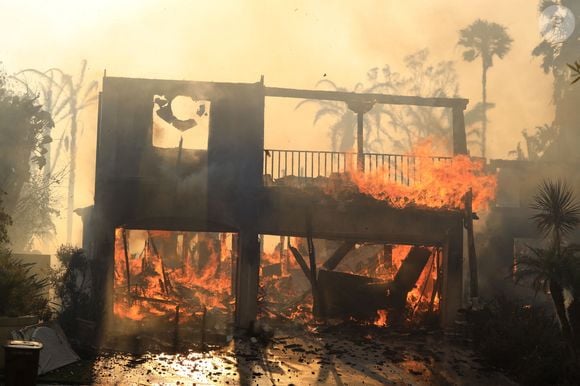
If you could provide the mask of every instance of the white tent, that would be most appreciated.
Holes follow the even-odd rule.
[[[79,356],[73,351],[63,331],[57,323],[49,323],[45,324],[40,324],[26,327],[18,331],[13,331],[12,335],[14,339],[38,341],[42,343],[43,347],[40,352],[39,357],[39,364],[38,375],[42,374],[80,360]]]

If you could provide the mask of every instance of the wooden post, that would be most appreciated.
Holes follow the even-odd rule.
[[[231,248],[232,252],[231,257],[231,283],[230,294],[235,297],[237,285],[237,273],[238,273],[237,269],[239,261],[240,250],[239,243],[239,236],[237,232],[232,235],[232,243]]]
[[[320,311],[319,297],[317,279],[317,268],[316,263],[315,250],[312,237],[310,234],[307,239],[308,241],[308,247],[310,267],[310,272],[311,282],[313,301],[313,314],[316,318],[320,314],[319,309]]]
[[[466,194],[464,199],[465,201],[465,212],[464,225],[467,231],[468,255],[470,274],[470,296],[472,301],[472,305],[476,307],[478,302],[478,266],[474,238],[472,205],[473,195],[471,188]]]
[[[393,249],[393,245],[388,244],[384,244],[383,248],[384,258],[384,266],[387,268],[391,268],[393,265],[392,255]]]
[[[364,114],[372,109],[375,102],[371,100],[364,100],[360,98],[356,98],[351,100],[347,102],[348,108],[357,114],[357,171],[364,171]]]
[[[179,348],[179,325],[180,309],[180,305],[178,304],[175,309],[174,329],[174,333],[173,346],[174,352],[177,352]]]
[[[236,325],[241,328],[248,329],[256,319],[258,306],[257,300],[258,296],[260,253],[260,248],[257,231],[242,229],[239,236],[240,250],[240,255],[238,261],[236,280],[237,281],[236,302]]]
[[[441,300],[440,304],[441,326],[445,328],[451,327],[456,319],[458,310],[462,307],[463,295],[463,226],[462,221],[458,221],[458,223],[449,230],[446,244],[444,245],[442,271],[443,275],[441,285]]]
[[[126,230],[124,227],[122,230],[123,243],[125,260],[127,277],[127,286],[128,302],[131,303],[131,283],[130,279],[131,275],[130,270],[129,256],[128,247],[128,243],[126,234]]]
[[[363,131],[364,113],[362,112],[357,112],[357,171],[364,171],[364,135]]]
[[[205,305],[203,308],[201,326],[201,348],[202,352],[205,352],[206,348],[206,325],[207,309]]]
[[[465,126],[464,119],[464,114],[463,112],[466,106],[467,105],[455,105],[452,109],[452,115],[453,137],[453,155],[464,154],[468,154],[467,145]]]

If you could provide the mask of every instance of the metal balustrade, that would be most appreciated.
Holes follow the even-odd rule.
[[[311,151],[264,149],[264,158],[263,173],[273,182],[283,183],[285,177],[291,177],[307,180],[322,177],[329,177],[346,173],[357,169],[357,153],[325,151]],[[442,163],[451,164],[451,157],[421,157],[406,155],[363,153],[364,172],[371,173],[382,168],[384,177],[389,181],[409,185],[420,180],[419,159],[423,162],[427,161],[436,164]]]

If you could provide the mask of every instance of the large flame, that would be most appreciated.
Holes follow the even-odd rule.
[[[260,290],[260,317],[289,319],[303,323],[307,323],[313,320],[313,304],[310,286],[303,273],[290,252],[285,247],[286,239],[282,238],[272,251],[263,251],[261,261]],[[375,254],[359,254],[359,258],[347,256],[335,270],[341,272],[370,277],[387,282],[392,281],[412,248],[410,245],[392,245],[387,248],[377,244]],[[441,249],[433,247],[427,247],[432,251],[431,256],[415,285],[407,295],[407,322],[413,322],[416,315],[439,310],[438,272],[441,266]],[[359,321],[364,324],[370,323],[383,327],[389,324],[388,310],[379,310],[375,321]],[[306,259],[306,238],[290,237],[290,244],[303,252]],[[358,244],[352,249],[355,256],[357,249],[365,247],[365,244]],[[280,264],[279,270],[273,275],[271,268]],[[321,268],[323,261],[319,260],[317,266]]]
[[[184,321],[204,309],[216,309],[226,313],[230,312],[233,304],[231,276],[233,259],[232,234],[220,233],[220,234],[160,231],[131,231],[118,228],[116,232],[115,247],[115,274],[114,285],[115,297],[113,309],[115,315],[122,318],[134,320],[142,320],[149,316],[174,316],[179,306],[179,320]],[[141,254],[130,253],[130,242],[143,246]]]
[[[434,208],[459,209],[463,207],[464,196],[471,189],[473,193],[473,211],[485,210],[490,202],[495,196],[497,180],[495,175],[487,174],[484,169],[485,165],[483,160],[470,158],[466,155],[458,155],[446,161],[435,161],[432,157],[435,148],[433,140],[427,139],[416,146],[409,156],[414,157],[414,173],[406,178],[407,184],[393,181],[388,178],[389,173],[388,166],[384,166],[372,171],[363,172],[354,170],[350,172],[350,176],[360,192],[376,199],[388,202],[393,207],[402,208],[413,205],[421,207]]]

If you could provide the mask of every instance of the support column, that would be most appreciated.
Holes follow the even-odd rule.
[[[364,133],[363,131],[364,113],[360,112],[357,112],[357,171],[364,171]]]
[[[260,245],[257,232],[241,230],[240,234],[239,243],[239,254],[237,274],[236,321],[236,326],[240,328],[250,328],[257,316],[257,306],[259,277]]]
[[[449,230],[447,241],[443,251],[443,278],[440,308],[441,322],[441,327],[446,328],[451,327],[457,316],[457,312],[462,306],[463,274],[463,225],[461,220],[456,225]]]
[[[455,105],[452,109],[452,115],[453,137],[453,155],[464,154],[468,154],[466,136],[465,126],[464,119],[464,111],[466,107],[466,104],[459,105]]]
[[[357,114],[357,171],[364,171],[364,114],[372,109],[374,105],[374,101],[362,100],[363,99],[350,100],[352,101],[347,102],[348,108]]]

